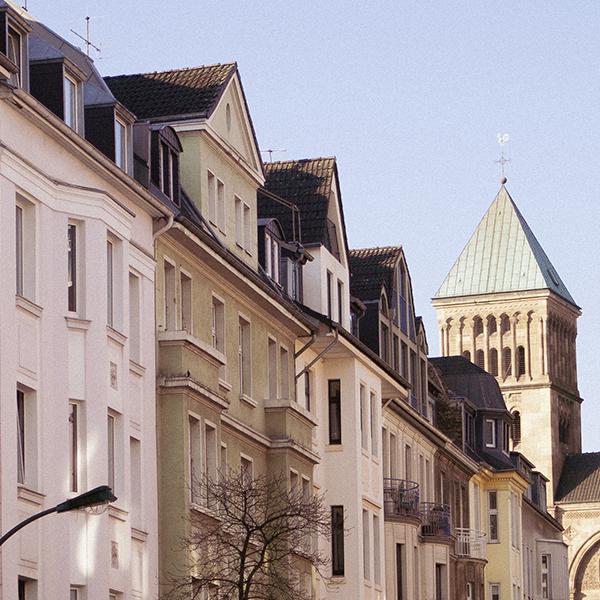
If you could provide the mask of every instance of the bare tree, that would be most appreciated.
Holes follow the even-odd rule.
[[[283,476],[276,477],[262,476],[249,481],[244,473],[230,472],[215,480],[207,478],[198,483],[195,493],[207,509],[201,514],[196,514],[191,525],[192,532],[182,545],[190,560],[183,572],[172,578],[172,588],[166,598],[199,598],[242,600],[309,600],[312,568],[319,571],[328,563],[316,544],[317,537],[328,539],[331,533],[330,515],[323,502],[323,497],[300,489],[289,489],[289,480]]]

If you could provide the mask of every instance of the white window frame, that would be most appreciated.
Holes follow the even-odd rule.
[[[272,400],[277,400],[279,397],[279,375],[278,362],[279,358],[278,353],[278,344],[276,339],[270,335],[267,335],[267,358],[268,380],[268,398]]]
[[[163,256],[163,323],[164,330],[177,330],[178,307],[177,296],[177,280],[176,276],[177,272],[176,262],[166,256]]]
[[[240,467],[241,471],[244,475],[244,479],[247,484],[251,484],[254,478],[254,461],[252,457],[241,452],[240,453]],[[248,467],[249,471],[245,470],[244,467],[245,463]]]
[[[79,87],[77,79],[75,78],[69,73],[65,71],[63,75],[63,111],[65,124],[72,128],[73,130],[78,131],[79,106],[78,105]],[[69,93],[70,101],[73,104],[67,103],[67,90]],[[68,115],[68,110],[69,106],[72,109]],[[71,96],[71,91],[73,92]]]
[[[190,495],[190,502],[195,505],[200,505],[202,500],[202,493],[201,495],[202,484],[201,480],[203,472],[203,449],[202,418],[197,414],[192,412],[188,412],[188,463],[187,468],[188,472]]]
[[[498,490],[488,490],[487,493],[488,524],[488,538],[490,543],[496,543],[500,541],[500,536],[498,501]],[[496,537],[492,537],[492,528],[491,524],[493,515],[495,516],[496,526],[495,525],[496,533]],[[495,508],[491,508],[491,494],[495,494]]]
[[[370,410],[367,404],[367,389],[365,383],[359,382],[359,402],[360,414],[361,436],[361,448],[367,452],[369,451],[370,425]]]
[[[550,600],[552,597],[552,573],[551,554],[547,553],[542,553],[540,559],[541,588],[542,600]]]
[[[490,600],[500,600],[501,598],[501,592],[500,583],[491,583],[489,584],[490,596]]]
[[[489,448],[496,448],[497,444],[496,427],[496,420],[492,419],[485,419],[485,427],[484,431],[485,439],[485,446]],[[488,439],[488,434],[487,430],[488,424],[491,424],[491,443]]]
[[[193,279],[190,273],[181,267],[179,270],[179,317],[181,330],[186,331],[191,334],[193,331]]]
[[[15,411],[17,422],[17,456],[22,458],[21,466],[17,465],[17,483],[32,489],[38,489],[38,471],[39,465],[38,412],[37,395],[36,391],[18,383],[16,389],[17,406]],[[19,398],[22,398],[22,425],[23,431],[21,437],[19,412],[18,411]]]
[[[118,490],[117,470],[118,442],[118,415],[110,410],[107,415],[107,483],[115,495]]]
[[[128,127],[126,122],[119,117],[115,117],[114,133],[115,145],[115,164],[124,171],[127,172],[128,166]],[[117,146],[117,140],[120,140],[120,147]]]
[[[291,391],[290,382],[290,353],[288,349],[285,345],[279,344],[279,395],[281,399],[289,400]]]
[[[378,438],[379,432],[379,406],[378,408],[379,401],[377,393],[371,389],[369,392],[370,420],[371,454],[375,457],[379,457],[379,442]]]
[[[82,420],[81,415],[81,404],[74,400],[69,400],[69,414],[68,418],[69,426],[69,492],[78,492],[82,490],[81,473],[81,442],[82,438],[81,429]]]
[[[251,321],[244,315],[240,313],[238,315],[238,373],[240,397],[243,399],[252,401],[252,365],[251,338],[252,334],[251,325]]]

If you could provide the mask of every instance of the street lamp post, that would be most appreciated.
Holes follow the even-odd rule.
[[[0,546],[6,542],[11,536],[30,523],[44,516],[55,512],[60,513],[83,508],[96,506],[113,502],[117,499],[113,494],[112,490],[109,486],[103,485],[83,493],[75,497],[58,504],[52,508],[46,509],[29,517],[18,524],[6,533],[0,537]]]

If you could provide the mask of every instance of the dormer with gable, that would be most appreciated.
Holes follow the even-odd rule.
[[[237,66],[231,63],[152,73],[111,77],[105,79],[112,92],[137,118],[153,126],[168,125],[176,132],[182,148],[180,164],[180,183],[186,194],[217,237],[242,260],[257,270],[258,264],[256,196],[258,188],[264,183],[261,159]]]
[[[427,356],[428,350],[426,334],[422,319],[415,315],[411,280],[402,246],[356,249],[350,250],[351,288],[352,296],[358,298],[366,307],[365,313],[358,323],[358,337],[411,384],[410,404],[429,419],[433,418],[432,402],[429,393]]]
[[[268,192],[275,194],[296,206],[299,210],[301,242],[315,259],[305,265],[303,271],[303,302],[309,307],[327,316],[333,321],[339,323],[346,329],[350,330],[350,306],[348,252],[341,194],[335,157],[264,163],[266,178],[265,187]]]
[[[0,0],[0,80],[6,80],[15,87],[29,91],[28,46],[28,34],[32,30],[26,19],[20,13],[24,10],[11,3]]]

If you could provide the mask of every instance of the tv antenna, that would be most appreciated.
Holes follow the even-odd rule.
[[[70,31],[84,42],[86,47],[86,53],[89,58],[90,54],[90,48],[95,49],[99,54],[101,51],[101,49],[90,41],[90,23],[91,17],[86,15],[85,19],[86,23],[86,33],[85,37],[81,35],[71,28]]]
[[[272,157],[273,153],[283,153],[287,151],[286,149],[269,149],[265,150],[261,150],[261,153],[267,153],[269,156],[269,162],[272,162]]]
[[[505,175],[505,165],[510,162],[510,159],[505,157],[504,152],[504,145],[508,142],[510,138],[508,133],[497,133],[497,141],[501,148],[501,154],[500,159],[494,161],[501,166],[501,180],[502,184],[506,183],[507,179]]]

